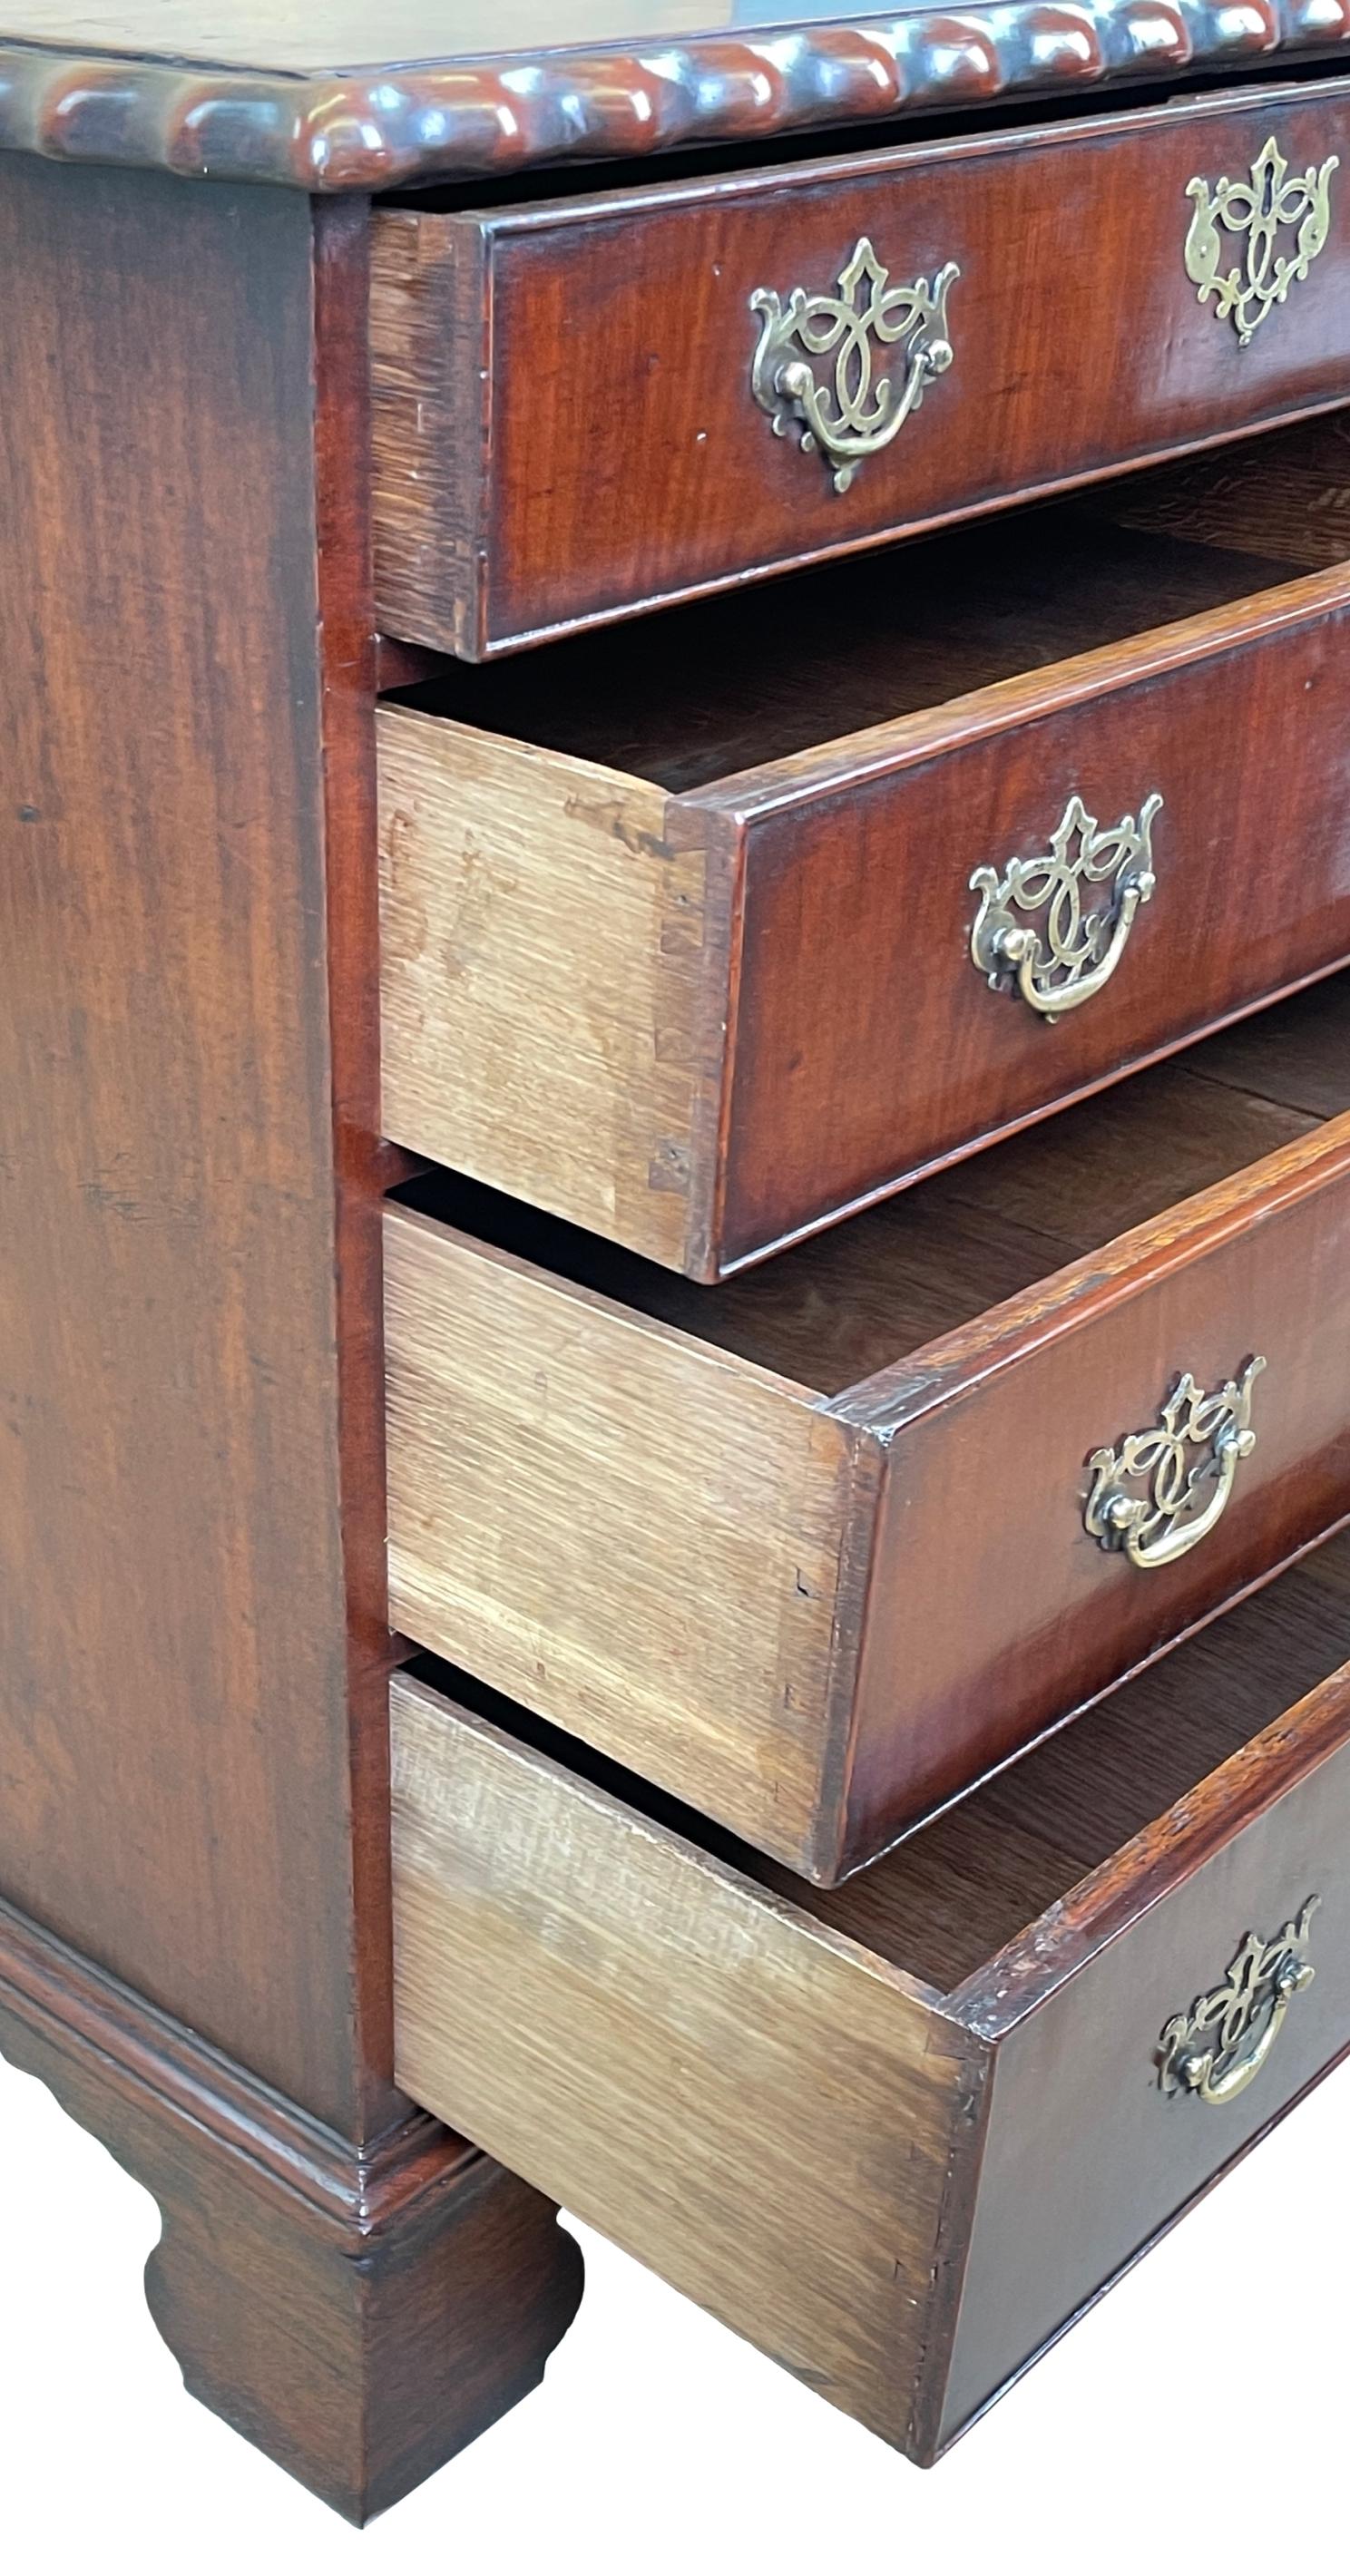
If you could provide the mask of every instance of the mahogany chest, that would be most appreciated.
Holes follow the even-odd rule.
[[[0,2038],[159,2198],[150,2303],[192,2389],[353,2520],[390,2505],[536,2384],[581,2295],[564,2203],[907,2455],[927,2464],[1350,2048],[1350,20],[1342,1],[849,15],[666,0],[188,8],[101,13],[35,0],[0,33],[0,1431]]]

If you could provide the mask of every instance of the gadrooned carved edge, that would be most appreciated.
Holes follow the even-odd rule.
[[[623,47],[317,75],[221,71],[104,55],[87,56],[0,42],[0,147],[62,161],[148,166],[182,177],[293,185],[311,192],[371,191],[576,159],[626,158],[686,144],[762,139],[817,126],[984,105],[1007,95],[1060,93],[1210,67],[1241,66],[1350,48],[1350,0],[1084,0],[1084,6],[1013,0],[991,11],[925,11],[759,33],[752,42],[716,34],[637,52]]]

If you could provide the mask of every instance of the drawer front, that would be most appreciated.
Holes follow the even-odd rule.
[[[1335,570],[1306,578],[688,797],[403,706],[380,711],[383,1116],[395,1141],[694,1276],[716,1278],[1350,957],[1350,576]],[[1038,945],[1026,971],[1003,963],[994,943],[1019,931]]]
[[[1026,1983],[998,2046],[988,2131],[938,2441],[945,2443],[1350,2043],[1350,1748],[1342,1744],[1276,1802],[1231,1836],[1149,1910],[1141,1907],[1152,1870],[1166,1870],[1177,1821],[1169,1819],[1130,1860],[1129,1926],[1111,1940],[1111,1871],[1070,1907],[1051,1991],[1022,1943],[1018,1960],[984,1985]],[[1271,1950],[1312,1967],[1312,1982],[1290,1994],[1284,2016],[1270,2009]],[[1233,1804],[1261,1782],[1259,1763],[1231,1764]],[[1184,2060],[1212,2060],[1205,2081],[1213,2099],[1186,2086]],[[1075,1974],[1076,1950],[1093,1947]]]
[[[937,1996],[844,1933],[413,1683],[394,1683],[396,2039],[398,2079],[407,2091],[895,2444],[926,2461],[1350,2042],[1349,1677],[1340,1677],[1210,1779],[952,1996]],[[1163,2032],[1237,1976],[1250,1934],[1258,1950],[1220,2048],[1214,2013],[1197,2043],[1176,2040],[1166,2064],[1211,2052],[1205,2081],[1228,2100],[1163,2087]]]
[[[374,308],[377,602],[390,632],[472,656],[1088,477],[1127,461],[1181,449],[1350,394],[1350,176],[1344,83],[685,185],[474,216],[389,211],[377,218]],[[1271,302],[1241,189],[1279,193],[1279,254],[1292,263],[1283,299]],[[1239,292],[1218,284],[1236,266]]]
[[[808,1876],[831,1884],[1338,1525],[1350,1508],[1350,1117],[1290,1147],[828,1402],[675,1329],[400,1208],[386,1216],[390,1590],[395,1626]],[[1122,1498],[1158,1514],[1143,1565],[1088,1524],[1095,1452],[1128,1454],[1141,1457]],[[1167,1496],[1197,1474],[1206,1523],[1169,1559]],[[1244,1447],[1220,1474],[1225,1387],[1251,1376]],[[1216,1411],[1175,1408],[1184,1375]]]
[[[1350,1510],[1350,1120],[1338,1122],[1343,1143],[1310,1171],[1286,1168],[1283,1186],[1263,1193],[1243,1174],[1205,1238],[1171,1259],[1163,1218],[1128,1271],[1096,1285],[1080,1272],[1067,1299],[1028,1300],[1004,1347],[982,1322],[953,1368],[900,1370],[893,1411],[878,1380],[861,1407],[877,1430],[893,1424],[869,1593],[850,1777],[847,1866],[862,1864],[907,1826],[969,1785],[1337,1525]],[[1165,1510],[1139,1564],[1088,1526],[1098,1452],[1125,1466],[1128,1441],[1142,1463],[1132,1474],[1106,1470],[1101,1490],[1154,1511],[1211,1452],[1185,1435],[1186,1407],[1168,1409],[1184,1376],[1210,1396],[1242,1380],[1254,1358],[1265,1365],[1250,1383],[1250,1453],[1235,1466],[1225,1505],[1196,1544],[1169,1561]]]
[[[861,1200],[880,1194],[1350,956],[1350,599],[1298,601],[1301,584],[1211,620],[1204,641],[1151,639],[1057,681],[1030,678],[968,702],[928,753],[887,766],[864,748],[830,780],[823,755],[806,787],[765,790],[745,822],[745,896],[718,1249],[724,1271]],[[1024,977],[1000,960],[994,942],[1019,933],[1038,942],[1038,960]]]

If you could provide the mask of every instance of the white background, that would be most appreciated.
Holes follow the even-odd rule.
[[[807,2569],[847,2576],[1011,2576],[1076,2568],[1097,2576],[1301,2576],[1350,2568],[1350,2192],[1350,2066],[1325,2083],[932,2472],[921,2474],[585,2230],[588,2293],[539,2390],[412,2497],[359,2535],[188,2398],[142,2303],[138,2273],[159,2231],[154,2203],[29,2080],[0,2065],[5,2217],[0,2295],[0,2565],[12,2576],[100,2576],[121,2566],[202,2576],[310,2576],[310,2571],[456,2570],[456,2576],[525,2576],[574,2568],[592,2576],[790,2576]]]

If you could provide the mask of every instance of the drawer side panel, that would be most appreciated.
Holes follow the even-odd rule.
[[[402,1678],[393,1685],[398,2066],[405,2089],[884,2437],[903,2446],[928,2328],[933,2262],[951,2157],[970,2148],[984,2054],[875,1964],[686,1845]]]
[[[393,1140],[673,1267],[698,1267],[710,1223],[727,1000],[729,928],[728,873],[699,846],[676,852],[664,839],[665,796],[645,783],[401,708],[382,708],[379,719],[383,1127]]]
[[[401,1211],[386,1217],[391,1612],[396,1627],[799,1869],[811,1865],[845,1728],[874,1508],[873,1448],[784,1383]]]
[[[485,569],[482,521],[491,447],[491,277],[481,228],[454,219],[430,224],[405,210],[386,209],[373,222],[370,305],[373,467],[372,530],[376,599],[381,612],[393,615],[392,632],[436,644],[473,659],[480,649]],[[425,473],[428,444],[454,462],[450,475],[437,478],[433,510],[428,512]],[[429,594],[437,603],[430,633],[412,603]]]

